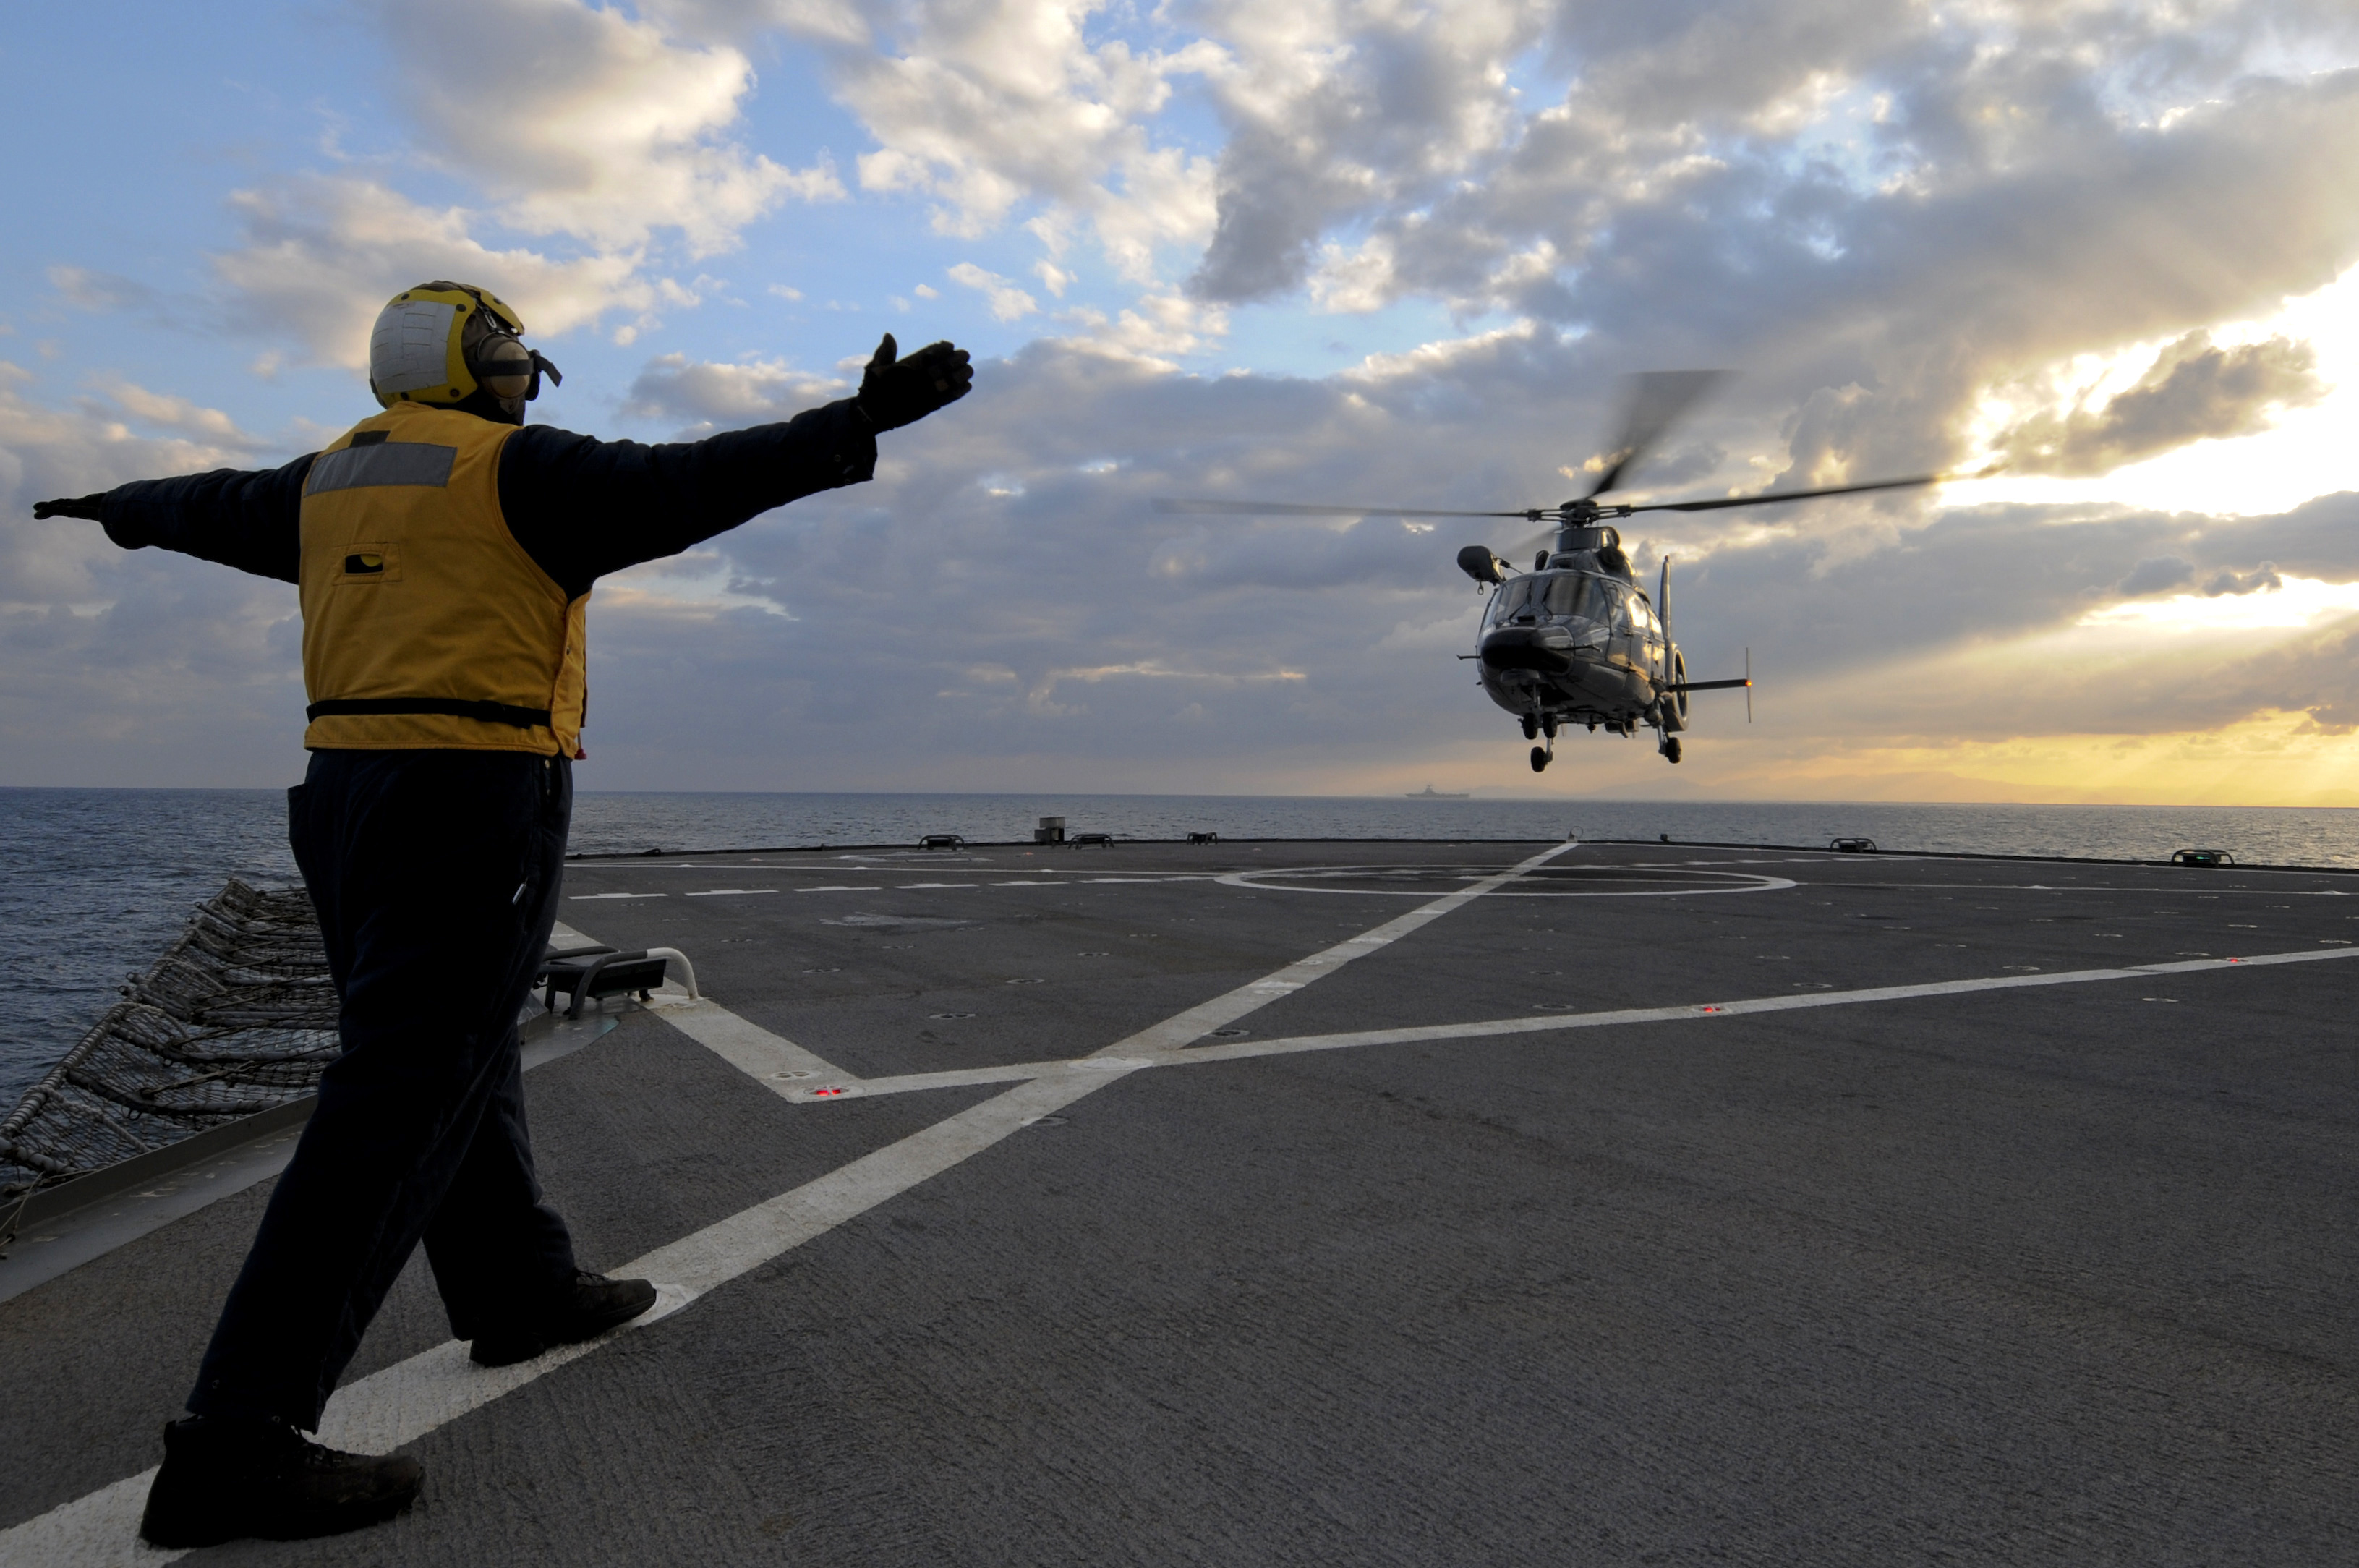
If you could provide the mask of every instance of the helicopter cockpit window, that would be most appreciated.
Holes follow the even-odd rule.
[[[1539,585],[1541,579],[1530,576],[1517,576],[1507,581],[1499,587],[1493,596],[1487,617],[1491,625],[1502,625],[1533,609],[1534,589]]]
[[[1573,616],[1602,623],[1614,619],[1618,599],[1610,583],[1597,577],[1575,573],[1560,573],[1547,578],[1546,606],[1550,615]]]

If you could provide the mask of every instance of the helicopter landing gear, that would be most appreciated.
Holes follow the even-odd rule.
[[[1534,746],[1529,754],[1530,765],[1534,772],[1538,773],[1545,770],[1550,759],[1550,753],[1545,746]]]
[[[1527,714],[1521,718],[1521,726],[1524,736],[1527,740],[1533,740],[1538,737],[1540,727],[1538,719],[1535,715]]]
[[[1553,715],[1544,715],[1540,718],[1540,727],[1542,732],[1551,744],[1558,732],[1558,724]]]
[[[1675,737],[1666,737],[1660,746],[1661,753],[1669,763],[1675,765],[1680,761],[1682,751],[1680,741]]]

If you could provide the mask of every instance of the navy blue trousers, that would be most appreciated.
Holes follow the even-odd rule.
[[[187,1408],[197,1415],[269,1415],[310,1432],[388,1290],[422,1238],[454,1335],[467,1339],[526,1317],[575,1270],[571,1237],[537,1181],[523,1105],[516,1020],[553,926],[572,799],[569,759],[508,752],[326,750],[312,752],[305,783],[289,791],[289,839],[318,914],[341,1007],[342,1053],[321,1076],[317,1107],[277,1186],[209,1347]]]

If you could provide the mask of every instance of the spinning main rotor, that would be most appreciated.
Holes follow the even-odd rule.
[[[1159,512],[1200,515],[1433,517],[1508,517],[1553,526],[1560,532],[1593,528],[1603,520],[1654,511],[1701,512],[1919,486],[1938,482],[1949,475],[1930,474],[1852,485],[1685,501],[1639,504],[1600,502],[1595,497],[1612,492],[1679,418],[1725,375],[1718,371],[1647,372],[1632,377],[1621,433],[1586,492],[1553,506],[1503,510],[1468,510],[1160,497],[1152,503]]]

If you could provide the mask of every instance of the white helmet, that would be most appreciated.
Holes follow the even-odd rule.
[[[370,384],[382,407],[406,401],[452,408],[484,391],[512,418],[520,419],[523,404],[538,397],[542,374],[561,386],[561,373],[538,352],[520,343],[524,327],[516,313],[486,289],[439,279],[397,294],[378,315],[370,341]]]

